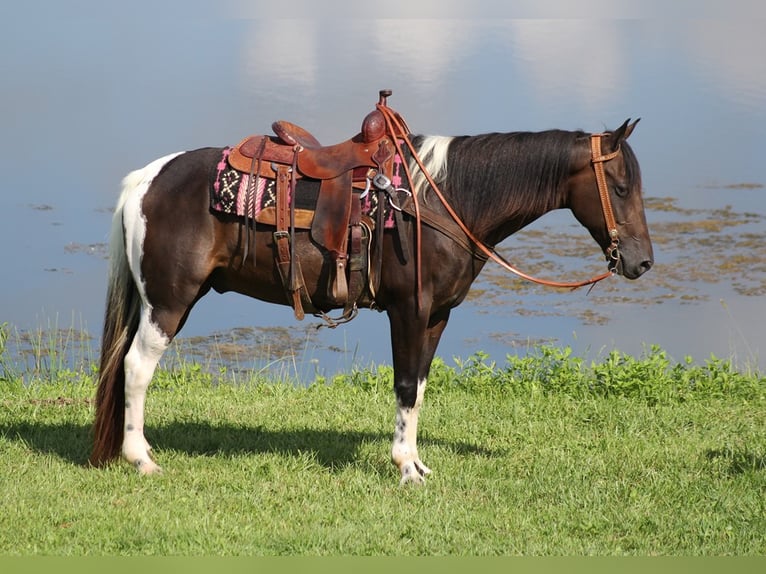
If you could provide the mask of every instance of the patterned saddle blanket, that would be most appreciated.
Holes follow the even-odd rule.
[[[222,156],[215,169],[210,188],[210,205],[212,210],[222,213],[243,217],[248,213],[247,194],[250,183],[250,175],[232,168],[227,161],[231,148],[223,148]],[[302,229],[310,229],[319,192],[321,181],[301,177],[296,183],[295,200],[295,226]],[[276,225],[276,181],[262,176],[258,180],[258,185],[254,192],[254,200],[249,214],[255,213],[255,220],[259,223]],[[370,192],[362,200],[362,213],[376,220],[379,203],[378,194]],[[384,207],[384,228],[390,229],[395,227],[395,220],[392,208],[386,201]],[[394,172],[392,180],[395,187],[401,186],[401,159],[397,156],[394,160]]]

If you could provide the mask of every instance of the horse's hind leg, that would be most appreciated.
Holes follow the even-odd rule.
[[[151,448],[144,436],[144,410],[146,393],[156,367],[162,355],[169,345],[169,339],[151,319],[151,308],[144,306],[142,311],[137,332],[125,358],[125,410],[124,435],[121,455],[142,474],[151,474],[162,471],[160,467],[154,462],[150,455]]]

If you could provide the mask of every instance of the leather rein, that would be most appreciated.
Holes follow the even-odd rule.
[[[405,142],[412,156],[434,192],[456,224],[467,237],[482,253],[505,269],[528,281],[551,287],[575,289],[588,285],[592,285],[615,274],[620,257],[619,248],[619,236],[616,222],[612,208],[604,167],[604,163],[616,157],[620,152],[620,148],[608,154],[601,154],[601,141],[608,133],[598,133],[590,135],[591,161],[594,171],[606,225],[611,242],[605,251],[606,257],[609,262],[607,272],[582,281],[562,282],[536,278],[521,271],[496,252],[494,248],[488,247],[472,233],[446,200],[418,155],[409,137],[410,131],[403,119],[395,112],[381,102],[376,106],[384,115],[390,133],[394,134],[393,141],[398,153],[403,157],[400,140]],[[416,193],[411,196],[413,202],[417,227],[416,240],[417,261],[421,261],[421,213]],[[417,268],[417,283],[418,301],[420,301],[421,285],[421,271],[418,263]],[[402,163],[409,181],[413,181],[407,162]]]

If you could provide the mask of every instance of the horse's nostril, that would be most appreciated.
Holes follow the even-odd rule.
[[[649,270],[650,270],[653,265],[653,260],[646,260],[641,263],[641,267],[644,273],[645,272]]]

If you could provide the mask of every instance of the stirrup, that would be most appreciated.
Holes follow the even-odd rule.
[[[358,308],[355,302],[351,308],[345,310],[341,316],[337,318],[331,318],[328,314],[321,311],[314,313],[314,316],[318,317],[324,320],[324,324],[321,323],[316,326],[317,330],[326,327],[334,329],[338,326],[349,322],[358,316]]]

